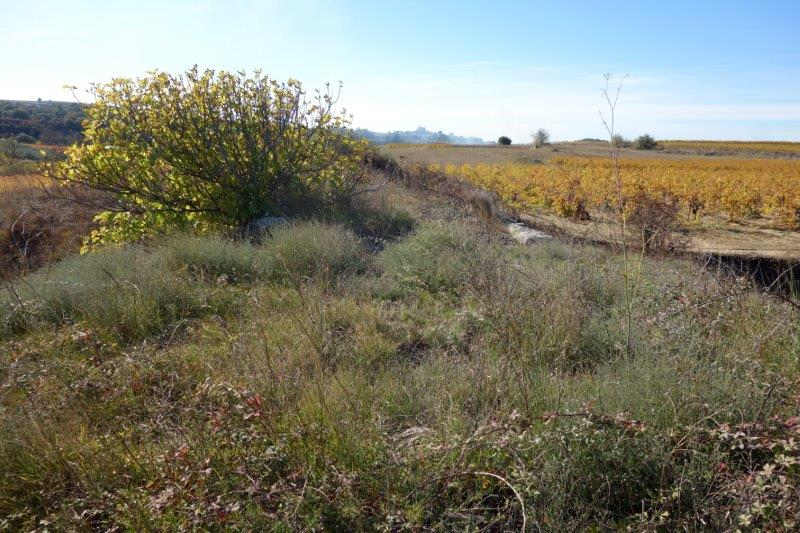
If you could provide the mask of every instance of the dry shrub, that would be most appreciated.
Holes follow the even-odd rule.
[[[93,206],[98,203],[100,194],[90,192],[81,188],[73,188],[69,191],[59,189],[52,183],[37,175],[0,176],[0,279],[7,278],[35,269],[79,250],[83,237],[89,233],[96,210]]]
[[[678,217],[680,210],[680,205],[676,198],[669,195],[656,196],[650,195],[643,191],[639,191],[630,201],[631,208],[626,221],[641,231],[643,248],[650,252],[666,252],[673,251],[681,245],[676,236],[676,231],[679,227]]]

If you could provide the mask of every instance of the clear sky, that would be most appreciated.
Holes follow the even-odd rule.
[[[381,131],[418,127],[492,139],[504,134],[519,142],[527,142],[531,131],[544,126],[556,140],[603,136],[599,115],[604,72],[629,75],[619,105],[618,130],[628,137],[648,132],[659,138],[679,138],[800,140],[800,0],[774,1],[538,1],[401,0],[327,1],[106,0],[0,1],[0,99],[72,99],[63,84],[83,86],[120,76],[135,77],[155,68],[178,73],[193,65],[232,70],[260,69],[279,80],[294,76],[311,88],[338,79],[344,83],[342,102],[353,116],[353,125]]]

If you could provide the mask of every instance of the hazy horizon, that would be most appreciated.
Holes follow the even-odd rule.
[[[491,140],[505,134],[517,143],[529,142],[531,131],[546,127],[555,141],[605,136],[599,117],[603,73],[628,74],[619,104],[618,130],[629,138],[647,132],[658,138],[762,140],[800,140],[800,41],[795,30],[800,18],[800,7],[794,2],[719,2],[636,5],[616,10],[596,1],[533,6],[530,2],[404,2],[391,9],[368,2],[251,2],[175,1],[167,5],[149,0],[109,3],[82,0],[71,3],[35,2],[6,6],[0,26],[4,48],[15,52],[2,60],[0,98],[20,100],[73,100],[64,84],[85,87],[117,77],[138,77],[153,69],[178,73],[196,64],[203,68],[252,71],[258,69],[277,79],[298,78],[309,90],[325,83],[343,81],[342,103],[353,116],[353,126],[383,132],[424,128]]]

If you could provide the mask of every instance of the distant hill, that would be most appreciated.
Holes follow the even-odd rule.
[[[70,144],[79,140],[82,135],[82,127],[81,122],[84,117],[83,105],[78,103],[50,101],[24,101],[0,100],[0,138],[7,137],[28,136],[43,144]]]
[[[0,138],[15,137],[22,135],[29,136],[42,144],[70,144],[80,140],[82,136],[82,127],[81,123],[84,118],[84,105],[71,102],[45,101],[26,101],[0,100]],[[361,128],[353,130],[355,135],[377,144],[399,143],[406,144],[415,144],[438,143],[467,145],[472,144],[488,144],[483,139],[476,137],[464,137],[440,131],[430,131],[422,126],[415,130],[403,131],[377,132]]]
[[[415,130],[383,132],[376,132],[366,129],[357,129],[353,132],[358,136],[377,144],[401,143],[408,144],[440,143],[451,144],[487,144],[485,140],[475,137],[462,137],[451,133],[447,134],[441,131],[430,131],[423,127],[419,127]]]

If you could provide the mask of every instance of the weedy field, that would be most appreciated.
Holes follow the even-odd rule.
[[[172,236],[67,258],[7,284],[0,298],[0,530],[265,530],[560,531],[599,528],[719,530],[796,528],[798,517],[798,432],[800,331],[795,309],[735,276],[711,272],[685,260],[639,257],[628,262],[612,250],[552,241],[525,248],[486,228],[455,199],[427,187],[424,177],[393,173],[345,218],[298,222],[279,228],[259,245],[217,237]]]

